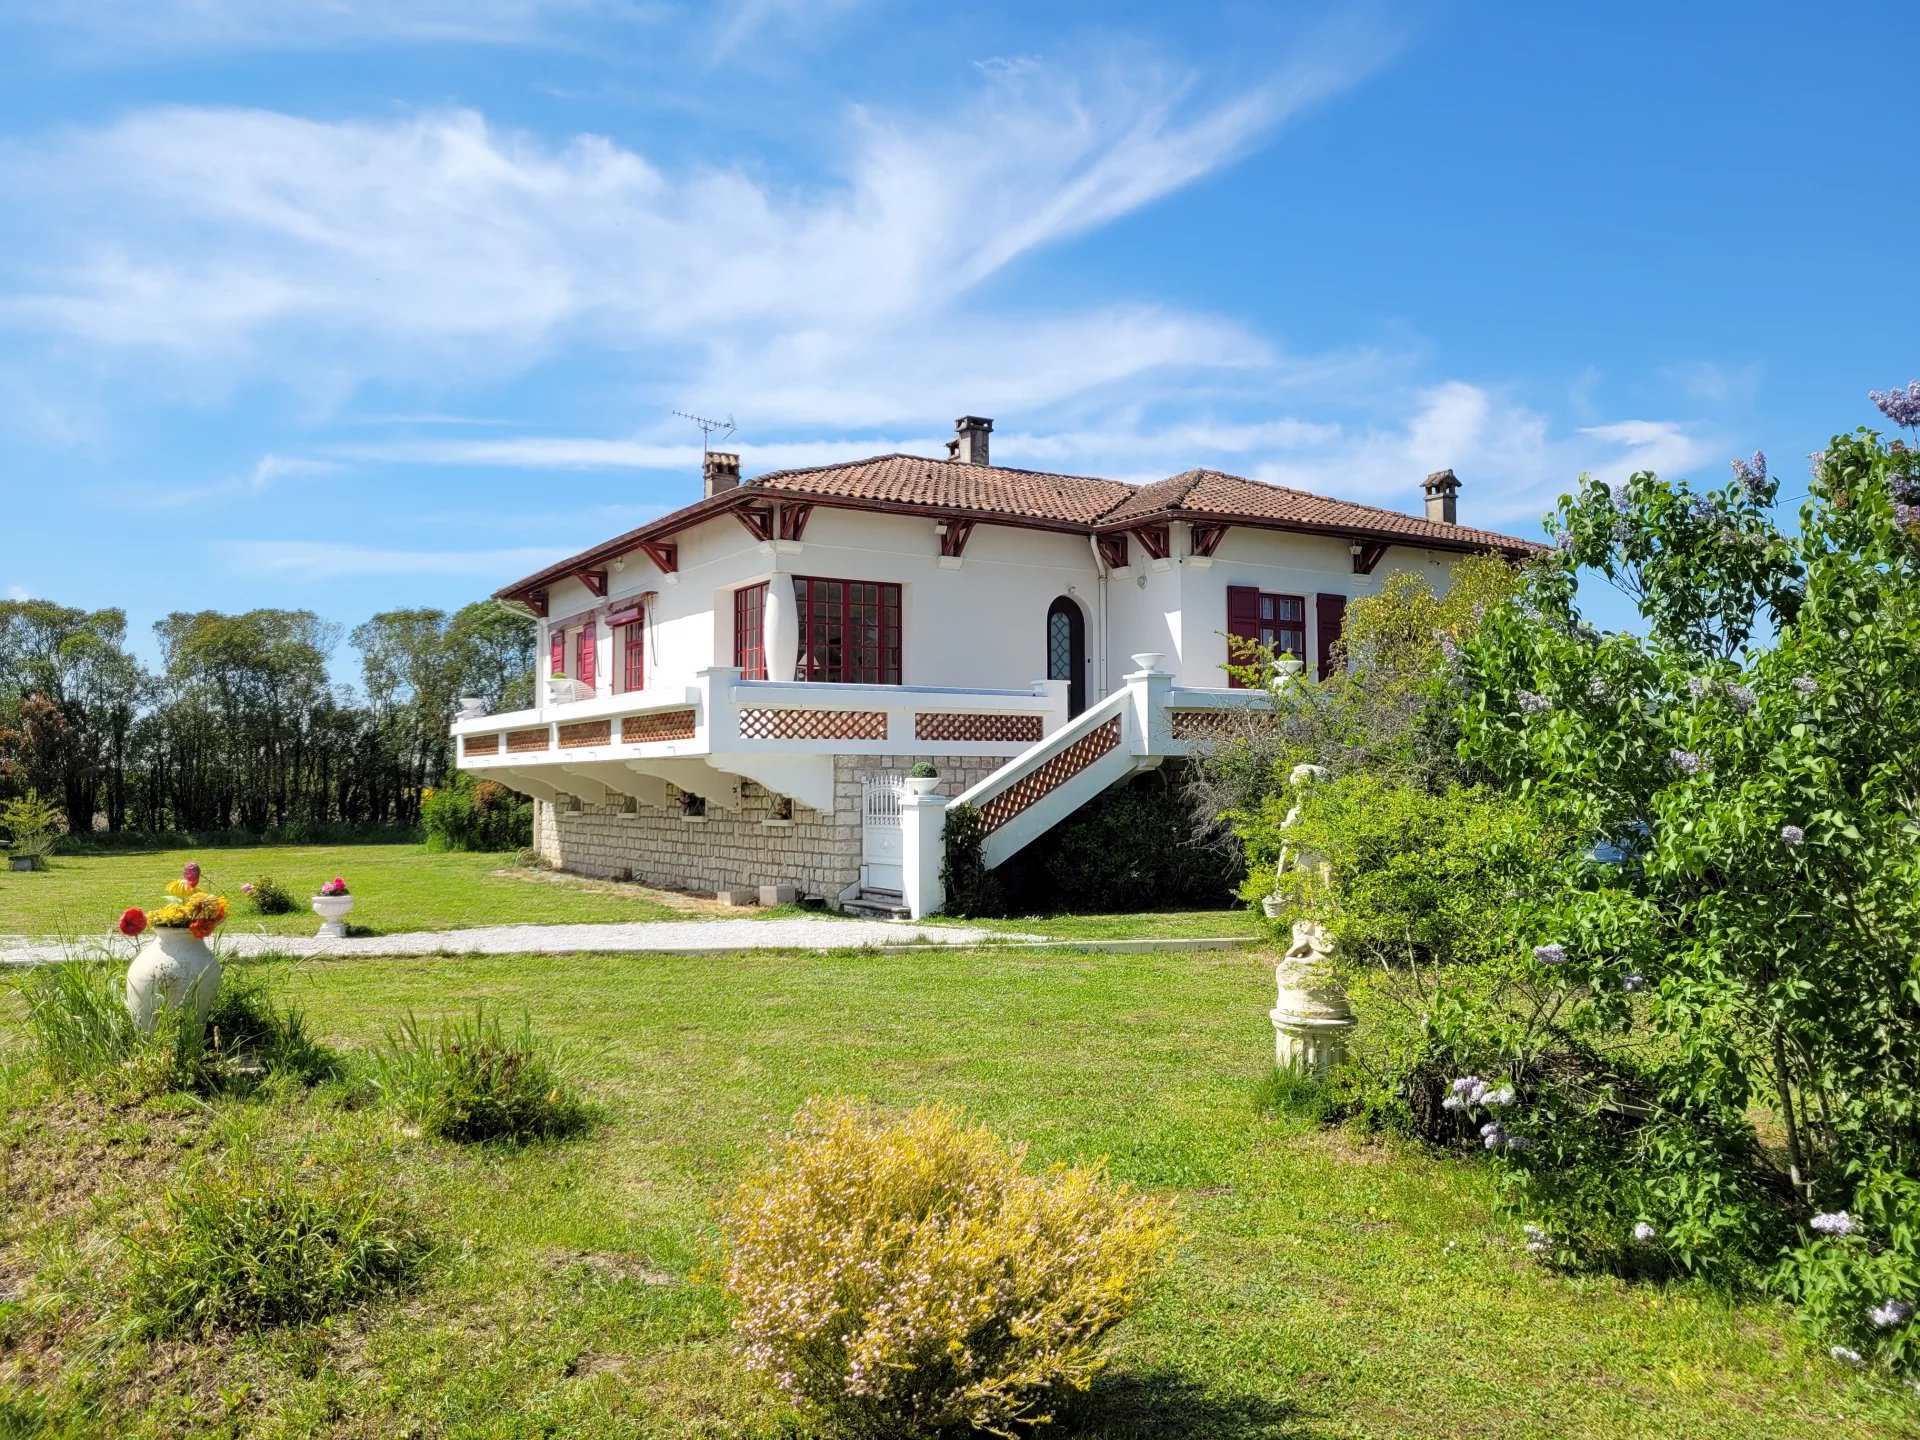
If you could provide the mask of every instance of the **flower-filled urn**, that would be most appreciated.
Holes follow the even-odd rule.
[[[226,899],[199,889],[200,866],[189,863],[181,879],[167,885],[165,902],[148,913],[132,907],[119,918],[118,932],[141,942],[126,977],[125,998],[131,1020],[142,1035],[151,1035],[163,1011],[181,1011],[191,1005],[199,1025],[205,1026],[221,984],[221,967],[207,940],[228,915]]]

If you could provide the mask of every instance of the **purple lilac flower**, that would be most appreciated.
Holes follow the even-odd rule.
[[[1612,537],[1616,542],[1625,543],[1633,538],[1633,527],[1625,520],[1618,520],[1612,528]]]
[[[1575,543],[1574,536],[1569,531],[1560,531],[1555,538],[1556,548],[1562,552],[1571,551]]]
[[[1590,698],[1597,701],[1608,701],[1611,697],[1611,692],[1604,677],[1596,675],[1589,680],[1588,693]]]
[[[1695,676],[1688,679],[1687,686],[1691,698],[1697,700],[1703,697],[1707,688],[1707,683],[1703,678]]]
[[[1690,507],[1692,515],[1697,519],[1707,520],[1717,517],[1717,507],[1711,498],[1703,495],[1694,497]]]
[[[1657,1237],[1657,1230],[1648,1222],[1642,1221],[1635,1224],[1632,1231],[1632,1237],[1635,1244],[1641,1246],[1651,1245]]]
[[[1645,990],[1647,982],[1643,973],[1635,971],[1629,973],[1622,978],[1622,989],[1629,993],[1637,993]]]
[[[1902,473],[1894,475],[1889,481],[1889,492],[1895,500],[1910,503],[1920,503],[1920,475]]]
[[[1830,1357],[1837,1361],[1856,1367],[1862,1366],[1864,1362],[1863,1358],[1859,1352],[1848,1347],[1837,1344],[1829,1348]]]
[[[1697,774],[1706,767],[1706,762],[1699,753],[1681,749],[1672,749],[1669,754],[1670,763],[1684,774],[1691,776]]]
[[[1887,1329],[1904,1323],[1912,1317],[1915,1308],[1912,1303],[1902,1300],[1888,1300],[1868,1311],[1868,1319],[1877,1329]]]
[[[1522,689],[1518,694],[1518,703],[1522,713],[1533,714],[1546,713],[1552,709],[1551,703],[1539,694]]]
[[[1742,712],[1753,709],[1756,699],[1755,692],[1749,687],[1743,684],[1729,682],[1723,688],[1727,697]]]
[[[1480,1103],[1486,1106],[1503,1106],[1511,1104],[1515,1097],[1514,1092],[1509,1086],[1486,1091],[1481,1097]]]
[[[1845,1237],[1858,1233],[1861,1227],[1858,1222],[1846,1211],[1815,1214],[1809,1223],[1811,1228],[1817,1233],[1834,1237]]]
[[[1632,503],[1628,487],[1623,483],[1613,485],[1610,490],[1611,500],[1615,510],[1621,512],[1627,511]]]
[[[1792,682],[1793,688],[1803,696],[1811,696],[1817,693],[1819,686],[1818,682],[1809,676],[1798,676]]]
[[[1809,452],[1808,458],[1810,463],[1809,472],[1814,478],[1818,479],[1826,459],[1826,451]]]
[[[1556,942],[1536,946],[1533,953],[1537,961],[1546,965],[1554,965],[1562,963],[1567,959],[1567,953],[1563,945]]]
[[[1803,828],[1792,824],[1787,824],[1782,826],[1779,833],[1781,841],[1790,847],[1800,847],[1804,842],[1805,836]]]
[[[1508,1138],[1503,1126],[1497,1121],[1491,1121],[1481,1127],[1481,1135],[1484,1147],[1490,1151],[1499,1150],[1505,1147]]]
[[[1444,661],[1451,664],[1457,657],[1458,651],[1457,646],[1451,636],[1441,634],[1439,641],[1439,648]]]
[[[1920,427],[1920,380],[1913,380],[1903,389],[1897,386],[1885,392],[1875,391],[1869,393],[1870,400],[1885,415],[1896,424],[1905,428]]]
[[[1530,1254],[1545,1255],[1551,1253],[1552,1243],[1548,1233],[1536,1226],[1529,1224],[1523,1226],[1523,1232],[1527,1237],[1526,1248]]]
[[[1765,487],[1767,478],[1767,462],[1763,452],[1756,450],[1750,461],[1732,460],[1731,465],[1737,481],[1750,498],[1758,498]]]
[[[1911,529],[1920,523],[1920,506],[1904,503],[1896,502],[1893,507],[1896,522],[1902,529]]]
[[[1523,1152],[1531,1149],[1535,1143],[1531,1137],[1508,1135],[1505,1139],[1505,1149],[1510,1152]]]

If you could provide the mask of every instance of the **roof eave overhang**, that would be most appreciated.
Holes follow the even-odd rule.
[[[1221,524],[1316,535],[1351,540],[1367,540],[1412,548],[1437,549],[1463,553],[1495,551],[1522,559],[1542,552],[1546,548],[1514,537],[1480,538],[1467,535],[1453,536],[1416,535],[1384,528],[1360,525],[1346,526],[1330,522],[1307,522],[1218,511],[1181,509],[1154,512],[1126,519],[1099,522],[1093,529],[1097,534],[1123,533],[1146,526],[1176,521]]]

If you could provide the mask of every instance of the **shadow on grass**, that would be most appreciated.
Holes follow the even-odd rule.
[[[1213,1389],[1175,1370],[1165,1368],[1144,1372],[1108,1371],[1098,1378],[1089,1392],[1061,1413],[1062,1433],[1088,1440],[1312,1440],[1321,1433],[1307,1424],[1312,1415],[1287,1399]]]

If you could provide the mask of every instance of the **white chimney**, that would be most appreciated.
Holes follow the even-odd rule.
[[[956,437],[947,443],[950,457],[958,462],[985,466],[989,464],[989,436],[994,424],[991,419],[974,416],[963,416],[956,420]]]

